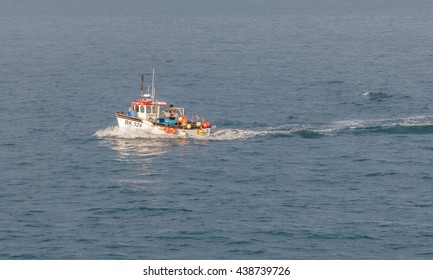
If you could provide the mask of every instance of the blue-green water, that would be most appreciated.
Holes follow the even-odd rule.
[[[427,1],[293,1],[137,1],[4,1],[0,2],[0,114],[2,122],[0,129],[0,259],[431,259],[433,255],[433,79],[433,5]],[[150,74],[153,68],[157,68],[157,98],[206,116],[214,125],[214,135],[202,140],[163,138],[117,130],[114,113],[126,109],[131,101],[139,96],[140,73]]]

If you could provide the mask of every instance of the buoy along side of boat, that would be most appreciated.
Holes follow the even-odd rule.
[[[167,106],[167,102],[157,101],[155,97],[156,92],[155,87],[155,70],[153,70],[152,81],[152,89],[148,88],[147,93],[144,93],[144,75],[141,76],[141,93],[140,98],[136,101],[132,101],[128,111],[128,113],[120,112],[116,112],[116,117],[119,127],[122,128],[129,127],[129,128],[149,130],[153,133],[175,135],[189,137],[210,135],[212,124],[203,117],[203,116],[195,114],[188,118],[184,107],[175,107],[171,105],[166,109],[162,109]]]

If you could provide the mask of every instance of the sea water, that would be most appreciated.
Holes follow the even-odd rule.
[[[433,79],[433,5],[428,1],[342,1],[284,0],[187,1],[71,1],[61,0],[21,1],[3,0],[0,4],[0,114],[2,122],[0,129],[0,259],[433,259]],[[131,101],[139,97],[140,75],[144,73],[146,87],[150,84],[153,67],[156,71],[156,92],[158,100],[185,107],[188,114],[200,114],[213,124],[213,135],[199,139],[160,137],[136,131],[120,131],[116,125],[115,111],[126,111]]]

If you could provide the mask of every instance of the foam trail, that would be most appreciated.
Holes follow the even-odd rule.
[[[201,136],[194,139],[215,141],[234,140],[239,140],[267,136],[291,136],[298,135],[305,138],[316,138],[322,136],[334,136],[339,133],[346,131],[358,131],[389,132],[389,129],[398,128],[408,128],[405,130],[392,130],[391,132],[398,133],[416,133],[419,129],[421,134],[425,129],[428,134],[433,126],[433,116],[414,116],[408,117],[389,119],[375,119],[365,120],[359,119],[335,121],[328,125],[322,125],[290,124],[262,129],[237,129],[233,128],[217,129],[214,127],[210,136]],[[189,137],[178,136],[167,134],[154,134],[149,131],[130,129],[120,129],[117,125],[96,131],[95,135],[100,138],[131,139],[164,139],[191,138]]]
[[[216,131],[207,138],[210,140],[233,140],[246,139],[269,134],[269,131],[265,130],[252,130],[232,129],[222,129]]]

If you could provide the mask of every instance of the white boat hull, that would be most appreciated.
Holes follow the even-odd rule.
[[[121,113],[116,113],[116,117],[118,125],[120,129],[135,129],[145,131],[153,134],[177,136],[186,137],[198,138],[210,135],[210,128],[194,128],[188,129],[180,124],[176,125],[170,125],[162,123],[152,122],[131,117]]]

